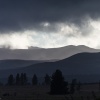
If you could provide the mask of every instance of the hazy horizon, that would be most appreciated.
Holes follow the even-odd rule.
[[[0,49],[4,49],[17,50],[24,50],[37,49],[57,49],[67,47],[72,47],[70,46],[77,47],[87,47],[88,48],[100,50],[99,48],[94,48],[89,46],[83,45],[67,45],[63,46],[53,47],[42,47],[34,46],[30,46],[26,48],[11,48],[7,46],[7,47],[4,46],[0,47]]]

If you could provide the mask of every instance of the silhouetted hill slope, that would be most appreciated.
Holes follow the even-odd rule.
[[[37,48],[33,49],[35,48],[31,49],[17,49],[13,50],[9,49],[0,49],[0,60],[9,59],[14,59],[29,60],[59,60],[67,58],[75,54],[85,52],[92,52],[92,53],[96,52],[100,52],[100,50],[93,49],[82,45],[80,46],[73,46],[72,45],[68,46],[59,48],[50,48],[52,49],[48,48],[50,49]]]
[[[27,66],[34,64],[44,62],[42,61],[29,60],[19,60],[13,59],[15,60],[11,59],[13,60],[0,60],[0,70],[5,69],[12,69],[19,68]]]
[[[64,75],[69,75],[84,74],[100,74],[100,53],[81,53],[77,54],[66,59],[54,62],[48,62],[36,64],[33,64],[33,65],[21,68],[19,68],[8,70],[4,70],[0,71],[0,75],[1,73],[5,75],[3,72],[7,71],[6,72],[6,74],[8,74],[12,73],[14,74],[19,72],[22,73],[20,72],[25,72],[30,76],[32,76],[35,72],[38,76],[42,76],[46,74],[46,73],[51,74],[57,69],[63,70],[62,71]]]
[[[33,69],[33,73],[36,72],[34,73],[41,74],[48,73],[52,74],[51,73],[55,71],[53,70],[60,69],[61,69],[64,74],[65,75],[69,75],[74,74],[72,75],[77,74],[99,74],[100,72],[100,53],[79,53],[81,54],[77,54],[66,59],[60,61],[54,62],[49,62],[37,64],[29,66],[23,69],[23,70],[32,71]]]

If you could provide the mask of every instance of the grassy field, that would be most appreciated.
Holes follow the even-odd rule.
[[[81,88],[80,92],[76,91],[73,95],[67,94],[69,95],[49,95],[48,93],[50,90],[49,86],[1,86],[0,89],[0,95],[1,99],[0,100],[96,100],[96,98],[100,98],[100,96],[99,85],[97,84],[88,84],[86,85],[82,85]],[[2,96],[6,94],[9,94],[9,96]],[[92,92],[93,91],[95,92]]]

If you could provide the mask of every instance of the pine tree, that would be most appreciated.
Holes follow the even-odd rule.
[[[27,82],[28,80],[25,72],[23,75],[24,81],[24,85],[27,85]]]
[[[14,85],[14,78],[12,74],[8,77],[8,85],[11,85],[9,86]]]
[[[64,77],[62,76],[62,72],[60,70],[56,70],[56,71],[52,76],[51,84],[50,89],[50,93],[53,94],[66,94],[68,92],[68,88],[67,87],[68,83],[64,81]]]
[[[24,85],[24,75],[25,74],[21,73],[20,80],[20,84],[23,85]]]
[[[38,80],[36,74],[34,74],[32,80],[32,85],[37,85],[38,84]]]
[[[46,85],[50,85],[51,81],[50,76],[47,74],[46,73],[45,79],[45,83]]]
[[[16,85],[20,85],[20,77],[19,72],[16,76]]]

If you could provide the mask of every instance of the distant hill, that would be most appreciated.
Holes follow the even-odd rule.
[[[26,72],[30,71],[28,72],[30,72],[39,74],[40,76],[47,73],[51,74],[57,69],[61,69],[64,74],[65,75],[69,75],[84,74],[100,74],[100,53],[81,53],[77,54],[68,58],[66,58],[66,59],[54,62],[47,62],[36,64],[26,67],[25,67],[19,70],[22,70]]]
[[[0,76],[4,76],[5,77],[10,74],[14,74],[23,72],[27,73],[29,77],[32,77],[33,74],[37,74],[40,77],[42,77],[47,73],[51,75],[56,69],[60,69],[63,72],[64,76],[75,77],[76,76],[82,80],[85,79],[83,80],[87,79],[88,81],[93,80],[91,81],[98,80],[99,82],[100,76],[100,53],[80,53],[78,54],[77,54],[68,58],[66,58],[66,59],[54,62],[45,62],[37,64],[34,64],[26,67],[13,69],[5,70],[0,70]]]
[[[15,60],[0,60],[0,70],[4,69],[2,70],[7,69],[12,69],[19,68],[27,66],[34,64],[44,62],[42,61],[29,60],[19,60],[13,59]]]
[[[10,59],[14,59],[27,60],[40,60],[38,61],[43,60],[59,60],[67,58],[75,54],[85,52],[92,52],[92,53],[96,52],[100,52],[100,50],[98,50],[84,46],[83,45],[79,46],[73,46],[72,45],[68,46],[59,48],[43,49],[44,48],[31,47],[28,49],[13,49],[15,50],[7,49],[2,49],[1,47],[0,52],[0,60]]]

